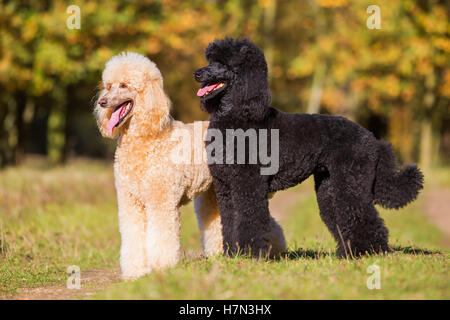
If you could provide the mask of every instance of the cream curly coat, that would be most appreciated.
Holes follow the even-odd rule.
[[[95,106],[94,111],[99,129],[104,137],[114,138],[118,137],[114,166],[115,184],[117,192],[119,212],[119,225],[122,241],[120,253],[120,262],[123,279],[134,279],[152,271],[174,266],[179,261],[180,251],[180,220],[179,207],[195,198],[195,209],[202,238],[203,249],[207,256],[223,252],[220,216],[210,174],[206,163],[174,163],[173,156],[187,141],[174,138],[174,133],[179,130],[190,135],[193,154],[195,144],[204,149],[203,137],[209,122],[197,122],[193,124],[186,124],[174,120],[169,114],[171,104],[163,89],[163,80],[160,72],[156,65],[144,56],[134,53],[122,53],[108,61],[102,75],[102,88]],[[132,102],[131,111],[113,128],[108,123],[117,107],[128,101]],[[273,219],[272,245],[275,253],[285,250],[284,236],[278,224]],[[200,127],[201,134],[195,134],[195,126]]]

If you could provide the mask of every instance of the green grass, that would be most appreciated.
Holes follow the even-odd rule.
[[[189,254],[202,248],[192,204],[182,209],[182,246],[185,252],[183,261],[176,267],[160,272],[155,272],[136,281],[114,284],[95,297],[103,299],[325,299],[450,299],[450,282],[448,274],[448,249],[444,248],[442,233],[426,219],[423,211],[424,197],[399,212],[380,210],[390,231],[390,244],[397,249],[393,254],[366,257],[356,260],[337,259],[334,253],[335,244],[319,216],[311,181],[288,192],[299,199],[287,212],[281,223],[291,252],[280,260],[249,259],[245,257],[226,258],[219,256],[208,259]],[[67,276],[65,272],[68,265],[78,265],[82,269],[118,267],[120,239],[111,164],[91,161],[76,161],[66,166],[50,169],[41,164],[8,169],[0,172],[0,294],[13,294],[17,288],[58,284],[63,285]],[[368,276],[367,267],[373,264],[380,266],[381,290],[369,290],[366,285]],[[449,173],[449,169],[440,169],[440,175]]]
[[[120,240],[118,229],[116,203],[111,168],[102,163],[78,161],[69,166],[50,169],[41,166],[33,167],[28,166],[16,168],[10,168],[0,172],[0,294],[13,294],[19,287],[33,287],[50,284],[67,278],[65,273],[68,266],[77,265],[83,270],[91,268],[116,266],[119,254]]]
[[[439,232],[434,226],[430,225],[420,212],[420,202],[399,213],[386,212],[382,213],[391,232],[391,243],[397,250],[393,253],[385,256],[377,255],[355,260],[337,259],[334,253],[334,242],[320,219],[314,195],[312,194],[292,208],[293,214],[282,222],[290,249],[290,254],[278,261],[256,260],[241,257],[225,258],[220,256],[209,259],[186,260],[176,267],[163,272],[157,272],[133,282],[116,284],[96,297],[102,299],[446,299],[450,298],[450,283],[448,275],[448,252],[439,246],[441,239]],[[368,290],[366,283],[368,277],[367,268],[373,264],[379,265],[381,276],[381,290]]]

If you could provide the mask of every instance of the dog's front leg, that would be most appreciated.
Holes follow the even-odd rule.
[[[236,241],[234,229],[234,225],[235,213],[231,196],[231,190],[226,184],[219,180],[216,180],[214,176],[214,184],[216,192],[217,201],[220,209],[220,218],[222,226],[222,237],[223,245],[222,243],[224,253],[231,256],[237,253]]]
[[[233,229],[235,240],[243,254],[247,254],[251,253],[252,257],[257,257],[268,254],[270,249],[271,232],[272,226],[270,213],[268,205],[267,191],[268,187],[266,183],[256,175],[242,175],[235,178],[231,194],[233,205],[235,212],[235,219]]]
[[[147,217],[146,238],[146,242],[147,264],[151,270],[161,270],[166,268],[175,266],[178,263],[180,254],[180,217],[178,209],[176,206],[171,207],[159,207],[148,205],[146,212]]]
[[[145,227],[146,213],[143,205],[128,192],[118,192],[119,218],[119,228],[121,235],[120,263],[123,279],[128,280],[135,279],[149,272],[146,264],[145,239]]]

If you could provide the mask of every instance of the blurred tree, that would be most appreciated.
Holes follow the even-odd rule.
[[[278,68],[286,71],[286,78],[282,79],[281,87],[297,87],[297,97],[290,95],[291,99],[284,98],[278,101],[288,109],[312,112],[322,111],[343,115],[364,122],[372,115],[390,118],[388,136],[404,160],[419,159],[425,167],[429,166],[438,144],[437,134],[444,119],[448,117],[449,95],[445,78],[449,71],[450,48],[448,15],[449,4],[444,1],[394,1],[381,3],[381,30],[366,28],[366,8],[372,3],[368,1],[323,0],[315,2],[286,4],[282,15],[277,23],[277,47],[282,49],[285,42],[292,42],[298,45],[296,57],[292,58],[291,53],[283,49]],[[302,22],[287,18],[290,12],[302,12]],[[294,101],[299,98],[301,102],[295,107]],[[295,28],[296,32],[287,33]],[[275,91],[288,90],[279,88]]]
[[[211,40],[228,36],[250,38],[264,49],[268,61],[274,106],[293,112],[322,112],[345,115],[374,130],[378,137],[390,138],[403,160],[420,160],[426,167],[436,162],[440,136],[444,131],[443,124],[449,122],[450,76],[449,4],[442,0],[425,1],[415,0],[381,2],[381,29],[368,29],[366,25],[368,1],[332,0],[289,1],[285,0],[195,0],[187,1],[163,0],[77,0],[81,13],[81,29],[70,29],[65,25],[69,15],[66,11],[71,1],[57,0],[35,1],[18,0],[14,1],[2,0],[0,6],[0,166],[19,162],[24,152],[45,152],[51,163],[61,163],[69,154],[110,155],[113,145],[100,138],[91,114],[97,84],[106,61],[120,51],[135,51],[146,55],[158,64],[164,76],[166,90],[173,101],[173,115],[184,121],[205,119],[209,116],[200,110],[195,92],[198,87],[191,74],[194,70],[205,64],[204,49]],[[386,123],[386,129],[377,129],[380,123]]]

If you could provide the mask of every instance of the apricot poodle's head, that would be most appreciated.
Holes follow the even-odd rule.
[[[169,119],[170,101],[164,92],[162,75],[156,65],[143,55],[131,52],[126,52],[115,56],[107,62],[102,75],[101,89],[94,107],[94,111],[99,129],[103,136],[111,138],[117,137],[119,133],[124,134],[128,133],[137,136],[148,136],[160,131],[166,124]]]

